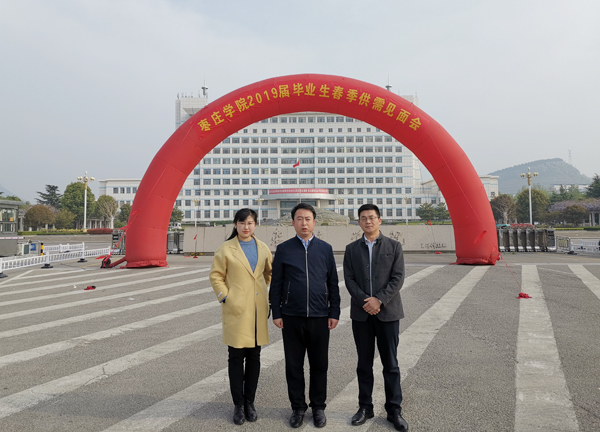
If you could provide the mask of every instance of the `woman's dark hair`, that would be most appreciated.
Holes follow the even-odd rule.
[[[258,215],[256,211],[249,208],[243,208],[238,210],[235,215],[233,221],[234,226],[232,232],[230,236],[227,240],[232,239],[238,235],[237,229],[235,225],[239,222],[244,221],[250,216],[254,219],[255,223],[256,223],[258,219]]]

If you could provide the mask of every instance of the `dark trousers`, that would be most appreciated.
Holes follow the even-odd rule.
[[[283,337],[288,393],[292,410],[308,410],[305,397],[304,358],[308,354],[310,374],[309,395],[310,407],[314,409],[326,409],[327,387],[328,355],[329,336],[328,317],[309,318],[283,315]]]
[[[389,414],[396,408],[400,408],[402,400],[402,392],[400,382],[400,372],[397,357],[397,352],[399,341],[399,321],[384,322],[379,320],[376,316],[369,316],[365,322],[352,320],[352,328],[358,355],[357,375],[359,387],[359,406],[371,410],[373,409],[372,394],[374,382],[373,367],[376,341],[383,368],[384,385],[386,398],[385,409]]]
[[[235,406],[243,406],[246,401],[254,403],[260,371],[260,355],[261,347],[259,346],[252,348],[234,348],[229,345],[229,351],[228,368],[231,394]]]

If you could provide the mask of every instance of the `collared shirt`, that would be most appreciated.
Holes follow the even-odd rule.
[[[302,242],[305,248],[306,251],[310,243],[314,237],[314,235],[309,238],[308,240],[304,240],[304,239],[297,235],[297,236]]]
[[[377,238],[372,241],[374,242],[371,242],[364,236],[365,243],[367,244],[369,252],[369,274],[370,290],[370,294],[371,298],[373,296],[372,289],[372,259],[373,247],[376,243],[377,242]]]

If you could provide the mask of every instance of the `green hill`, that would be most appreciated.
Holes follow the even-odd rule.
[[[532,179],[532,185],[539,185],[546,189],[550,188],[554,185],[561,184],[566,186],[573,185],[589,185],[592,181],[592,179],[580,173],[576,168],[559,158],[551,159],[539,160],[514,166],[493,172],[488,175],[498,176],[499,192],[513,195],[519,192],[522,188],[527,186],[527,179],[520,176],[520,174],[525,173],[530,169],[532,173],[537,172],[539,175]]]

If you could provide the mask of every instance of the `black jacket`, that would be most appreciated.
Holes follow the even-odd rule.
[[[380,311],[376,316],[380,321],[395,321],[404,317],[403,308],[400,294],[400,290],[404,282],[405,270],[402,248],[400,243],[380,234],[373,248],[371,272],[369,268],[369,251],[363,235],[361,238],[347,245],[344,257],[344,276],[346,286],[352,298],[351,305],[351,319],[359,321],[367,321],[368,313],[363,310],[364,299],[373,296],[378,298],[382,303]],[[372,276],[372,296],[370,290],[370,280]]]
[[[306,250],[300,238],[296,236],[277,246],[272,267],[272,276],[269,295],[274,319],[280,319],[282,314],[294,316],[313,317],[327,317],[339,320],[340,312],[340,298],[336,265],[331,245],[315,237],[311,240]]]

